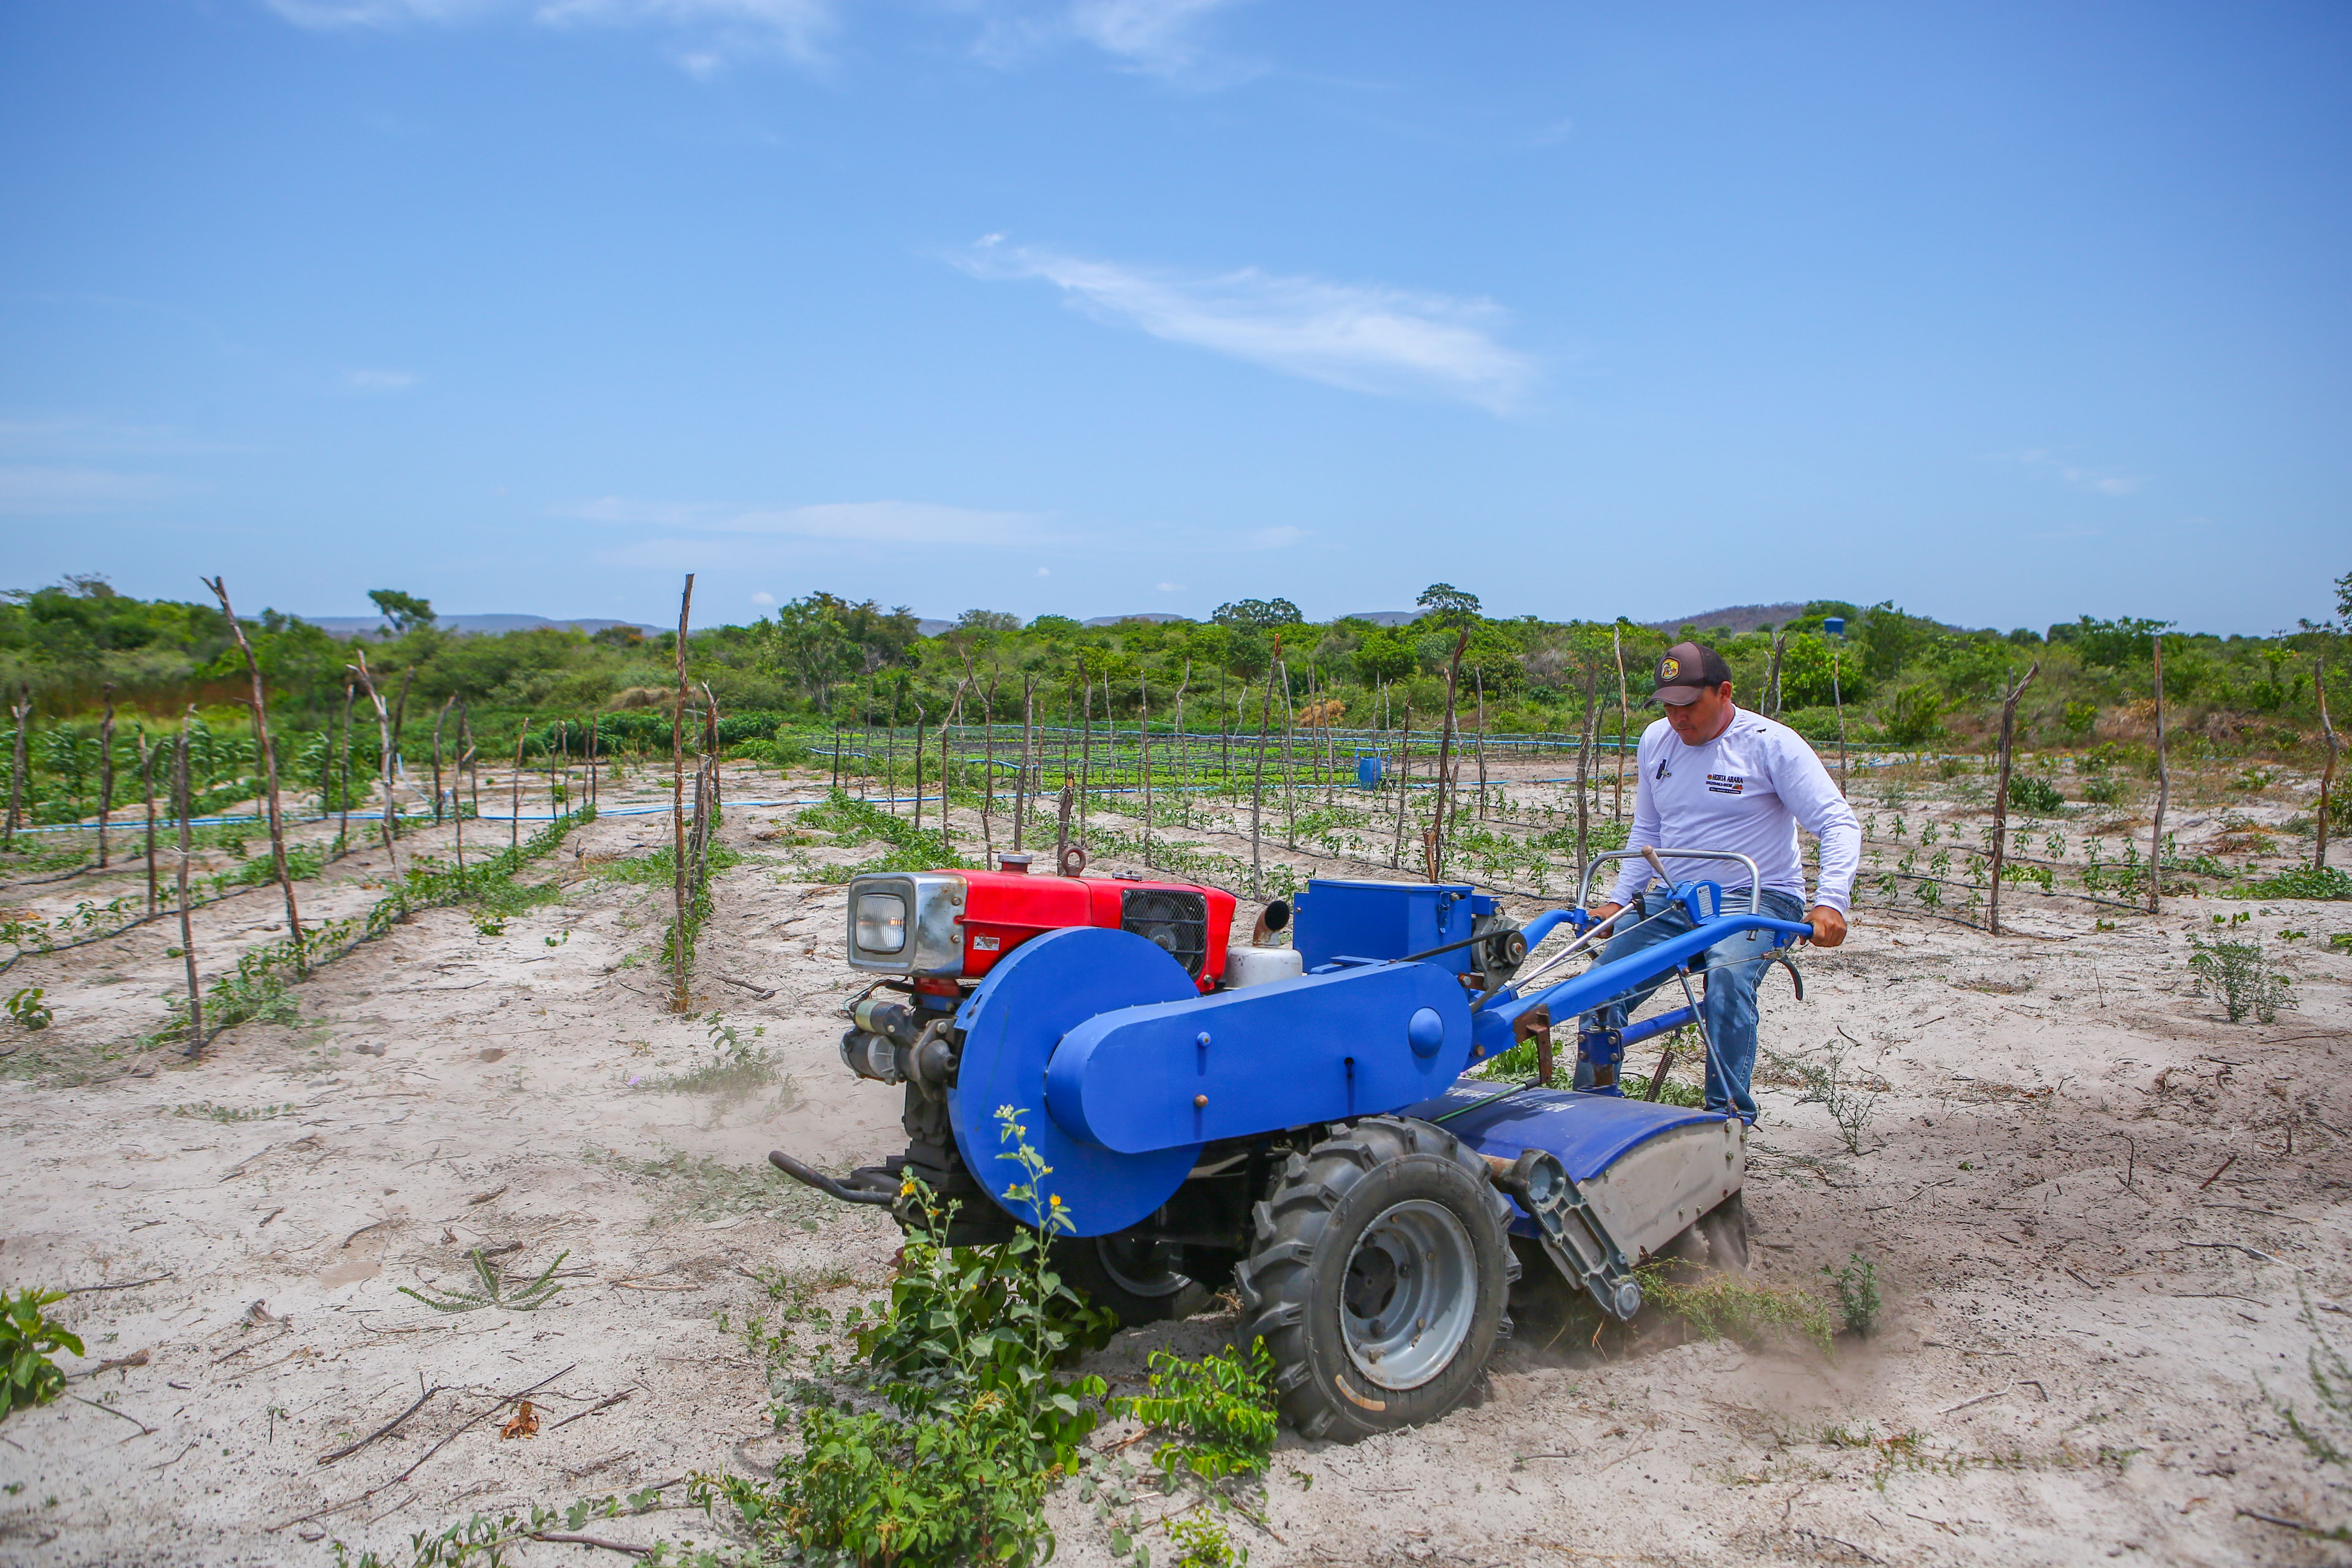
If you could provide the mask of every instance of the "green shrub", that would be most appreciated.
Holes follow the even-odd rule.
[[[2011,806],[2045,816],[2054,816],[2063,808],[2063,798],[2053,785],[2044,780],[2021,774],[2012,774],[2008,785],[2008,800]]]
[[[1835,1279],[1839,1305],[1845,1329],[1860,1337],[1869,1337],[1874,1331],[1883,1302],[1874,1263],[1853,1253],[1847,1263],[1838,1270]]]
[[[1942,717],[1947,708],[1946,700],[1936,688],[1923,683],[1901,688],[1890,695],[1881,713],[1883,733],[1886,742],[1895,745],[1919,744],[1935,739],[1943,733]]]
[[[5,1399],[0,1402],[0,1420],[17,1410],[51,1403],[64,1389],[65,1376],[46,1353],[62,1349],[77,1356],[86,1353],[81,1340],[43,1313],[43,1307],[67,1298],[66,1291],[26,1289],[0,1297],[0,1359],[5,1359]]]
[[[1271,1384],[1274,1366],[1262,1340],[1254,1340],[1248,1352],[1217,1352],[1191,1363],[1162,1350],[1150,1354],[1150,1394],[1118,1401],[1119,1409],[1176,1439],[1159,1447],[1154,1461],[1169,1475],[1181,1468],[1211,1485],[1230,1477],[1263,1474],[1276,1437],[1276,1423]]]
[[[2328,900],[2352,900],[2352,874],[2335,867],[2296,867],[2263,880],[2249,883],[2232,892],[2234,897],[2263,899]]]
[[[2192,994],[2203,994],[2209,984],[2221,996],[2231,1023],[2242,1022],[2250,1013],[2262,1024],[2274,1023],[2279,1007],[2293,1005],[2288,978],[2270,971],[2259,942],[2220,941],[2208,944],[2201,937],[2191,935],[2192,954],[2189,963],[2193,976]]]

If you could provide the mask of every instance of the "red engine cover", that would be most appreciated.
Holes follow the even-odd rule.
[[[1110,879],[1073,878],[986,871],[955,872],[968,884],[964,912],[957,918],[963,931],[963,980],[977,980],[1018,943],[1047,931],[1081,926],[1119,929],[1126,922],[1129,894],[1156,892],[1199,895],[1205,903],[1204,960],[1196,984],[1204,994],[1221,982],[1237,900],[1232,893],[1201,885]]]

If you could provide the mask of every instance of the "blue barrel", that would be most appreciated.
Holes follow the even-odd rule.
[[[1356,752],[1356,782],[1360,787],[1372,788],[1379,786],[1383,774],[1384,762],[1379,752],[1360,750]]]

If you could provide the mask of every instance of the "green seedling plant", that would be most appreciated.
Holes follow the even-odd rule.
[[[6,1011],[12,1021],[27,1031],[38,1031],[47,1028],[54,1020],[54,1010],[44,1002],[45,988],[36,986],[19,989],[10,996],[6,1004]]]
[[[68,1291],[27,1289],[0,1296],[0,1363],[5,1369],[5,1400],[0,1400],[0,1421],[19,1408],[29,1408],[52,1402],[64,1390],[65,1375],[48,1357],[60,1349],[78,1356],[85,1354],[82,1340],[44,1313],[44,1307],[67,1299]]]
[[[2259,942],[2219,941],[2209,942],[2192,933],[2189,965],[2192,974],[2192,994],[2204,994],[2208,986],[2220,995],[2230,1022],[2240,1023],[2251,1015],[2261,1024],[2273,1023],[2281,1006],[2293,1006],[2290,979],[2271,970]]]
[[[1869,1338],[1874,1331],[1883,1303],[1875,1264],[1857,1254],[1851,1254],[1848,1262],[1837,1270],[1834,1279],[1840,1311],[1845,1329],[1858,1337]],[[1831,1273],[1828,1264],[1822,1266],[1823,1274]]]
[[[1271,1382],[1274,1367],[1262,1340],[1254,1340],[1246,1352],[1237,1350],[1213,1353],[1193,1363],[1160,1350],[1150,1355],[1150,1393],[1116,1402],[1115,1408],[1171,1438],[1157,1449],[1153,1462],[1168,1476],[1183,1470],[1212,1488],[1233,1478],[1254,1479],[1264,1475],[1276,1438],[1276,1422]]]
[[[398,1290],[441,1313],[461,1313],[492,1307],[517,1311],[533,1311],[543,1306],[563,1289],[552,1278],[568,1256],[568,1251],[560,1253],[535,1279],[512,1287],[479,1247],[467,1254],[480,1285],[478,1291],[458,1290],[428,1295],[405,1286]]]

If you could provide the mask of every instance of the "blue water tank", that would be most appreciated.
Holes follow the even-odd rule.
[[[1824,618],[1822,625],[1825,635],[1834,637],[1843,637],[1845,629],[1845,621],[1843,617],[1832,616]]]
[[[1355,778],[1360,787],[1371,788],[1379,786],[1383,775],[1384,761],[1378,752],[1360,750],[1356,754]]]

